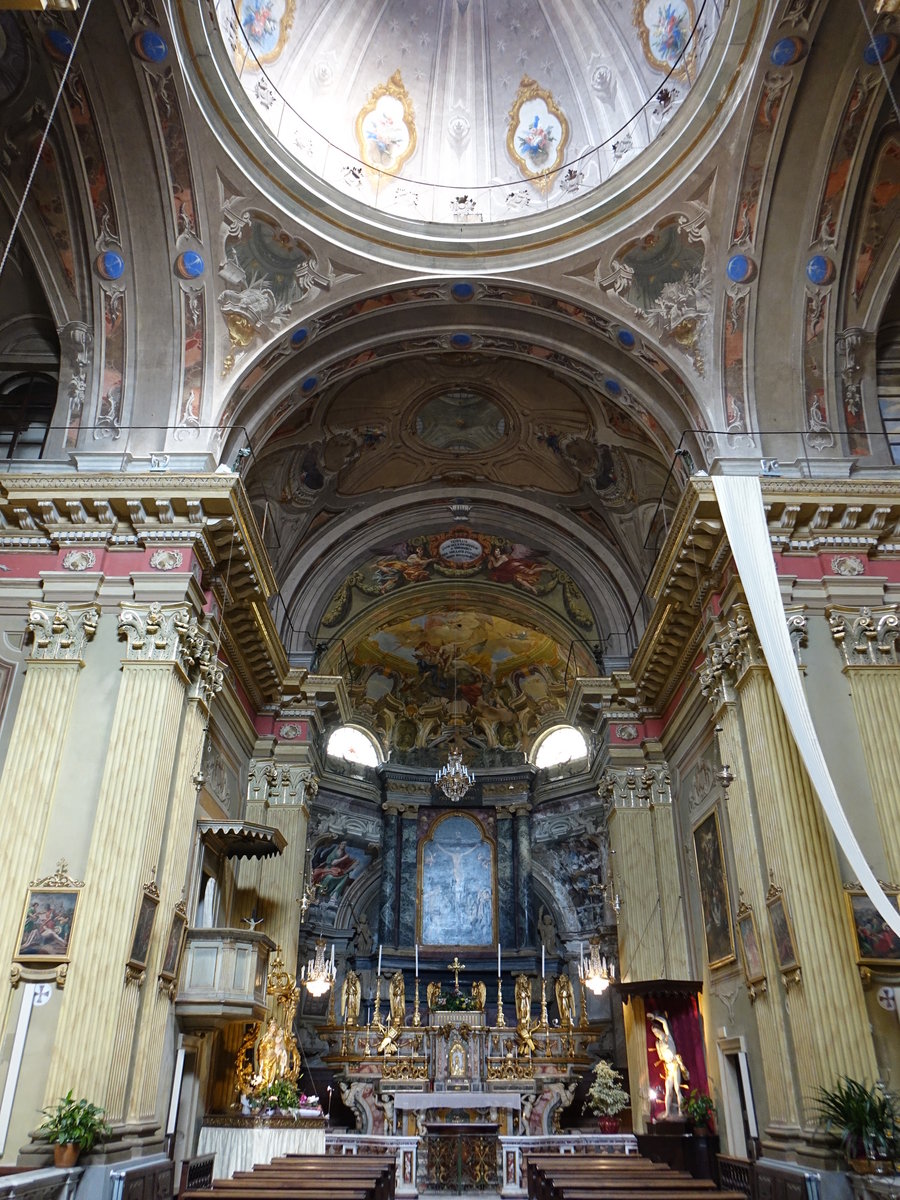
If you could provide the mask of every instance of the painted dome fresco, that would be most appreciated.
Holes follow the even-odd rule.
[[[396,0],[217,0],[215,12],[229,67],[219,67],[226,87],[239,82],[244,113],[299,166],[360,204],[416,222],[478,224],[529,215],[586,195],[622,170],[672,122],[698,80],[721,16],[715,0]]]

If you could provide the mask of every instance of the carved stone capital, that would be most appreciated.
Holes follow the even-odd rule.
[[[127,639],[127,660],[139,662],[161,661],[179,664],[191,680],[196,695],[208,704],[223,686],[224,671],[216,655],[216,648],[208,632],[201,627],[188,608],[181,606],[165,606],[155,603],[146,608],[124,606],[118,618],[118,635]]]
[[[58,604],[54,609],[36,602],[31,602],[27,626],[33,640],[30,656],[32,660],[78,661],[82,659],[85,643],[93,638],[99,621],[100,611],[97,605],[69,605],[65,603]]]
[[[318,790],[318,779],[310,766],[283,766],[267,776],[268,785],[267,800],[270,806],[302,806],[316,795]]]
[[[638,767],[616,768],[609,767],[603,772],[597,793],[613,808],[650,808],[664,804],[671,804],[671,778],[666,764],[654,764],[642,768]]]
[[[898,643],[900,636],[900,618],[897,614],[897,605],[891,605],[878,608],[831,606],[825,610],[833,637],[847,666],[896,665],[900,662]]]

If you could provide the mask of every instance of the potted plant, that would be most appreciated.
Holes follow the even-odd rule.
[[[277,1113],[292,1110],[298,1108],[298,1095],[296,1087],[289,1079],[281,1077],[275,1080],[256,1095],[254,1101],[263,1112],[272,1111]]]
[[[891,1159],[895,1155],[900,1126],[900,1104],[895,1096],[884,1089],[883,1085],[876,1083],[870,1087],[847,1076],[842,1076],[833,1089],[819,1087],[815,1102],[819,1122],[826,1130],[839,1136],[844,1157],[852,1169],[864,1173],[876,1171],[878,1162]]]
[[[710,1096],[693,1088],[682,1108],[683,1114],[691,1124],[695,1132],[706,1131],[713,1132],[713,1122],[716,1112],[715,1106]]]
[[[593,1069],[593,1078],[584,1103],[584,1111],[590,1111],[598,1117],[598,1125],[602,1133],[618,1133],[620,1126],[617,1114],[629,1105],[629,1095],[621,1086],[622,1076],[608,1061],[600,1059]]]
[[[111,1130],[103,1118],[104,1110],[83,1098],[75,1100],[71,1088],[65,1097],[60,1098],[55,1108],[42,1110],[46,1119],[39,1128],[54,1145],[54,1161],[56,1166],[73,1166],[81,1152],[91,1150],[97,1141],[108,1137]]]

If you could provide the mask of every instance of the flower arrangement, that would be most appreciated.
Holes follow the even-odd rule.
[[[296,1087],[289,1079],[282,1077],[245,1098],[250,1115],[295,1115],[302,1110],[320,1110],[320,1106],[318,1096],[299,1093]]]
[[[593,1078],[584,1103],[584,1111],[600,1116],[615,1116],[630,1104],[630,1096],[622,1086],[622,1076],[608,1061],[600,1059],[593,1069]]]
[[[696,1128],[711,1127],[711,1120],[716,1114],[715,1104],[709,1095],[693,1089],[684,1103],[682,1108],[683,1114]]]
[[[445,994],[441,993],[432,1000],[431,1007],[433,1011],[479,1011],[479,1005],[475,997],[467,995],[457,990]]]

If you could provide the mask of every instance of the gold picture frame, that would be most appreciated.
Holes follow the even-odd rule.
[[[716,806],[694,827],[693,837],[707,957],[711,970],[736,960],[727,875],[717,807]]]
[[[187,927],[187,919],[185,903],[181,901],[175,907],[173,911],[159,975],[159,979],[172,983],[177,978]]]
[[[786,983],[800,983],[801,969],[796,947],[796,940],[788,906],[783,890],[772,881],[765,900],[769,915],[777,962]]]
[[[766,990],[766,972],[758,929],[752,907],[742,900],[737,912],[735,920],[741,952],[741,958],[746,982],[751,995],[751,999],[755,999],[756,994]]]
[[[883,919],[862,887],[858,883],[845,885],[844,889],[851,926],[853,933],[858,965],[870,967],[885,967],[895,971],[900,969],[900,940]],[[889,884],[882,884],[883,889],[896,908],[900,908],[900,887]]]
[[[76,887],[29,886],[24,910],[16,945],[15,961],[24,964],[43,966],[52,966],[68,962],[80,888]]]
[[[360,159],[371,171],[392,175],[397,175],[415,152],[417,141],[414,108],[398,68],[387,82],[374,87],[356,118],[355,133]]]
[[[133,927],[127,966],[135,971],[144,971],[146,968],[153,928],[159,901],[159,891],[152,882],[144,886],[137,910]]]
[[[563,165],[565,148],[569,137],[569,125],[565,115],[548,89],[542,87],[533,79],[524,74],[509,112],[506,144],[509,156],[523,178],[535,186],[544,196],[552,185],[555,173]]]

